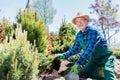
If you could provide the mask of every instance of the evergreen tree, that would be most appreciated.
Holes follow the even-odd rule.
[[[67,45],[69,49],[72,45],[74,41],[76,32],[75,28],[72,24],[68,23],[69,24],[64,24],[64,25],[60,27],[59,33],[59,37],[61,42],[61,45],[66,45],[67,48]]]
[[[38,12],[39,11],[34,11],[29,8],[27,8],[23,11],[20,10],[17,16],[17,22],[21,24],[23,29],[26,29],[24,30],[28,31],[28,41],[29,39],[32,44],[35,43],[37,48],[39,49],[37,50],[41,53],[47,53],[47,33],[44,22],[42,21],[44,20],[41,20],[40,16]]]
[[[61,26],[59,32],[59,36],[56,40],[55,42],[54,40],[52,52],[55,53],[62,53],[70,49],[72,46],[74,42],[75,38],[76,30],[74,26],[72,24],[68,23],[69,24],[65,24]]]
[[[5,33],[7,37],[8,35],[8,38],[13,35],[14,31],[13,26],[13,24],[9,22],[9,20],[7,18],[3,17],[2,23],[5,29]]]

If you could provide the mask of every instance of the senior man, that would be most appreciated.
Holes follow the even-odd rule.
[[[73,55],[77,54],[78,53],[83,49],[84,51],[79,58],[75,63],[71,69],[70,72],[74,72],[74,73],[78,74],[78,69],[81,68],[82,68],[81,73],[82,74],[86,76],[87,77],[88,77],[99,80],[116,80],[115,74],[114,71],[114,56],[112,51],[108,48],[106,40],[105,40],[99,32],[95,29],[89,26],[88,25],[89,20],[89,16],[85,14],[82,14],[78,13],[77,16],[72,19],[72,23],[75,24],[79,31],[76,36],[76,38],[74,44],[72,48],[66,52],[58,56],[57,57],[61,59],[66,59]],[[83,67],[80,66],[83,65],[88,61],[88,63]]]

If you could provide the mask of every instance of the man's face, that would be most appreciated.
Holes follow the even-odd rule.
[[[83,33],[86,27],[88,22],[87,21],[85,18],[79,18],[75,19],[75,24],[79,30],[81,30]]]

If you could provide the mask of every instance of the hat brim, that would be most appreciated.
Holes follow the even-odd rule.
[[[87,15],[81,15],[83,16],[78,16],[72,19],[72,23],[75,24],[75,20],[78,18],[85,18],[89,23],[89,16]]]

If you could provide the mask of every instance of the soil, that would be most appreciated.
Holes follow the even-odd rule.
[[[67,73],[68,75],[68,73],[70,69],[73,65],[73,63],[66,60],[62,60],[62,61],[57,58],[56,57],[53,61],[52,66],[48,69],[46,69],[42,74],[41,72],[39,80],[65,80],[64,77]],[[115,72],[118,79],[119,80],[120,80],[120,59],[115,59]],[[92,80],[94,79],[86,78],[82,77],[84,76],[78,75],[80,76],[80,80]]]
[[[52,66],[48,69],[47,69],[42,73],[40,75],[40,79],[38,80],[65,80],[64,77],[65,75],[69,73],[70,69],[73,65],[73,63],[66,60],[62,60],[62,61],[57,58],[56,57],[53,61]],[[79,79],[81,80],[85,80],[87,79],[81,78]],[[89,78],[89,80],[90,80],[90,79]]]

